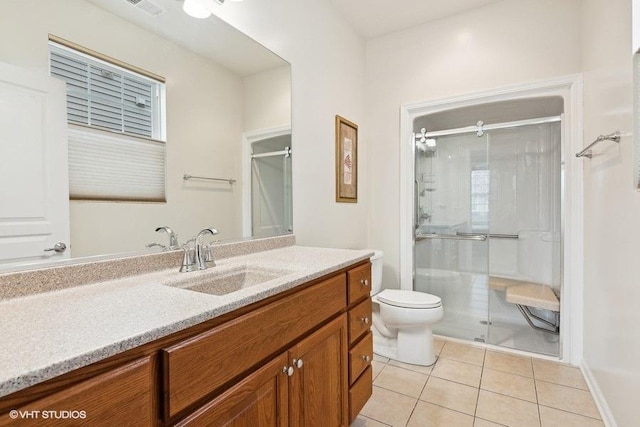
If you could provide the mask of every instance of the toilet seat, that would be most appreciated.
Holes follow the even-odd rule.
[[[407,308],[427,309],[440,307],[442,304],[441,298],[427,293],[406,290],[386,289],[376,295],[378,301],[388,304],[392,306]]]

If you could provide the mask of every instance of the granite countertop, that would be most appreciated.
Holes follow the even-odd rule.
[[[178,273],[178,266],[171,269],[52,291],[0,301],[0,397],[4,396],[165,336],[274,295],[368,258],[373,254],[370,250],[350,250],[289,246],[283,248],[223,259],[217,262],[217,267],[188,273]],[[279,277],[221,296],[181,289],[176,284],[189,278],[197,281],[217,269],[222,270],[244,265],[280,271]]]

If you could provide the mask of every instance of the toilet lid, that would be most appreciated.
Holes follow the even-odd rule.
[[[398,307],[413,308],[436,308],[442,305],[440,297],[426,293],[413,291],[392,289],[385,289],[377,295],[377,299],[382,302]]]

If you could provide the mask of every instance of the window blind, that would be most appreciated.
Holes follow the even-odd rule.
[[[165,201],[165,145],[161,140],[163,136],[162,110],[164,84],[81,52],[77,52],[69,47],[50,41],[50,74],[65,81],[67,85],[67,115],[70,126],[68,131],[70,199],[143,201]]]
[[[146,201],[165,201],[165,143],[157,141],[137,138],[133,139],[102,131],[70,126],[68,130],[69,148],[69,179],[70,195],[72,199]]]

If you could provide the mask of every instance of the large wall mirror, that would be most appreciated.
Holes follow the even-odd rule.
[[[0,272],[79,258],[167,250],[171,242],[164,230],[156,232],[157,227],[168,226],[178,235],[177,247],[185,243],[204,227],[215,227],[220,233],[214,238],[225,241],[292,232],[291,183],[291,87],[290,64],[218,18],[196,19],[184,13],[181,0],[3,0],[0,4],[0,36],[4,41],[0,47]]]

